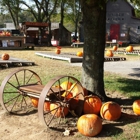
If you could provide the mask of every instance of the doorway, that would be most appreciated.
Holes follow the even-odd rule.
[[[120,25],[118,24],[111,24],[110,29],[110,40],[117,39],[115,40],[119,40],[120,29]]]

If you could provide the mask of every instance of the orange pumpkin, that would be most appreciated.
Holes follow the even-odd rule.
[[[65,90],[71,89],[70,88],[72,85],[72,83],[68,81],[63,81],[65,82],[61,83],[60,87]]]
[[[38,107],[38,103],[39,99],[34,97],[33,98],[32,96],[31,101],[33,105],[33,106],[37,108]]]
[[[91,137],[94,136],[98,135],[101,131],[102,129],[102,121],[100,117],[99,117],[95,114],[84,114],[86,115],[82,115],[78,120],[77,125],[78,130],[82,135]]]
[[[117,46],[113,46],[113,51],[117,51],[118,47]]]
[[[61,53],[61,49],[58,49],[58,47],[55,51],[56,54],[60,54]]]
[[[101,99],[97,96],[87,96],[86,98],[85,96],[84,107],[83,112],[86,114],[99,114],[100,112],[100,108],[101,110],[102,103]]]
[[[77,83],[73,83],[70,89],[68,90],[72,93],[72,97],[73,97],[70,101],[70,109],[73,110],[75,109],[79,101],[80,92],[81,93],[85,94],[84,93],[84,90],[82,86]],[[83,94],[82,96],[84,96]]]
[[[44,111],[50,111],[50,102],[49,101],[45,101],[44,106]]]
[[[104,103],[101,108],[100,110],[100,114],[102,118],[110,121],[114,121],[119,119],[121,115],[121,110],[120,105],[114,102],[110,101],[105,103]]]
[[[132,52],[133,51],[133,47],[132,46],[128,46],[127,48],[126,46],[126,52]]]
[[[3,60],[9,60],[10,57],[9,54],[5,53],[4,54],[3,53],[1,57],[2,59]]]
[[[51,102],[50,107],[51,114],[58,118],[61,117],[63,118],[64,117],[68,114],[69,110],[69,108],[67,107],[60,107],[60,104],[56,103],[52,103]]]
[[[79,51],[78,53],[77,51],[77,56],[82,57],[83,56],[83,52]]]
[[[80,89],[81,91],[81,85],[78,84],[78,83],[74,83],[70,86],[72,87],[68,90],[72,92],[73,96],[75,96],[81,92]],[[84,93],[84,88],[83,91]]]
[[[61,96],[68,100],[69,99],[73,97],[73,94],[70,92],[69,91],[65,91]]]
[[[111,57],[113,57],[113,52],[111,50],[107,50],[106,55],[106,56]]]
[[[140,115],[140,99],[134,101],[132,106],[133,110],[136,115]]]

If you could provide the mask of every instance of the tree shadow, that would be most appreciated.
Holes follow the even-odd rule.
[[[7,114],[15,116],[26,116],[34,114],[35,114],[39,111],[36,109],[34,109],[20,114],[16,113],[12,113],[12,112],[7,113]]]
[[[140,68],[132,68],[134,71],[134,73],[133,73],[127,74],[132,77],[136,77],[140,78]]]
[[[117,90],[118,88],[121,92],[119,97],[119,94],[116,99],[116,97],[113,98],[113,92],[112,94],[112,98],[108,97],[110,98],[108,99],[116,102],[120,104],[121,105],[132,105],[135,100],[140,99],[140,80],[133,79],[127,78],[118,78],[117,80],[116,78],[115,85]],[[109,81],[105,81],[111,86],[114,86],[114,83]],[[121,97],[124,96],[124,98]]]
[[[123,133],[124,129],[123,131],[123,126],[127,125],[128,124],[137,123],[135,122],[140,120],[140,116],[138,116],[134,114],[130,114],[124,113],[122,111],[122,114],[119,120],[115,121],[109,121],[103,120],[104,124],[103,122],[103,127],[101,133],[97,136],[100,137],[108,137],[113,136],[117,135],[116,136]]]

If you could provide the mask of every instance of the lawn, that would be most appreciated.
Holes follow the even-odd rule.
[[[86,140],[90,139],[97,140],[126,140],[130,139],[133,140],[140,140],[140,117],[135,115],[132,109],[132,104],[134,100],[139,99],[140,91],[140,80],[131,79],[126,77],[123,77],[117,74],[113,74],[105,71],[105,78],[104,76],[105,86],[105,90],[107,95],[115,99],[115,101],[119,103],[122,108],[122,114],[121,118],[117,121],[109,121],[103,120],[103,128],[101,132],[98,136],[91,138],[83,136],[77,132],[75,132],[71,135],[67,137],[67,139],[72,140],[81,140],[86,139]],[[81,76],[81,67],[77,66],[71,66],[68,62],[64,61],[56,60],[45,58],[35,55],[35,52],[42,51],[50,51],[54,52],[55,48],[51,47],[41,48],[35,48],[35,50],[24,50],[20,51],[14,50],[15,51],[6,50],[0,50],[0,54],[7,52],[11,56],[18,58],[29,60],[35,62],[35,66],[25,66],[20,68],[30,69],[36,72],[40,77],[42,81],[43,85],[44,85],[56,76],[61,75],[67,75],[72,76],[80,80]],[[10,135],[13,139],[19,138],[21,136],[24,138],[28,138],[30,137],[38,139],[41,138],[44,140],[47,135],[47,140],[58,139],[66,139],[62,134],[62,132],[58,132],[53,130],[45,130],[38,122],[38,118],[36,114],[30,114],[27,118],[27,116],[20,116],[12,116],[10,117],[6,115],[1,113],[0,121],[4,116],[4,120],[1,124],[1,132],[4,131],[3,134],[0,134],[1,138],[7,138],[8,130]],[[15,70],[20,67],[10,67],[12,68],[0,69],[0,84],[5,76],[10,72]],[[78,48],[64,47],[61,52],[71,52],[75,53],[82,50],[82,48]],[[139,60],[139,56],[133,55],[126,55],[127,61],[132,60]],[[27,122],[27,126],[23,130],[24,124],[26,119],[32,123]],[[15,136],[12,132],[12,127],[14,127]],[[120,54],[115,55],[124,57],[124,55]],[[21,127],[18,129],[19,126],[18,121],[20,122]],[[12,125],[10,119],[14,120]],[[25,137],[24,134],[26,132],[28,133]],[[118,48],[123,50],[125,48]],[[110,49],[109,47],[105,49]],[[8,127],[6,132],[6,128],[6,127]],[[6,123],[9,122],[9,125]],[[137,49],[139,48],[134,47]],[[36,131],[36,135],[35,132],[33,132]]]

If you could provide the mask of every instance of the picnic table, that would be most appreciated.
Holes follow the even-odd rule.
[[[111,47],[115,45],[120,46],[124,45],[128,45],[129,43],[129,41],[106,41],[106,44],[109,44],[110,48]]]

